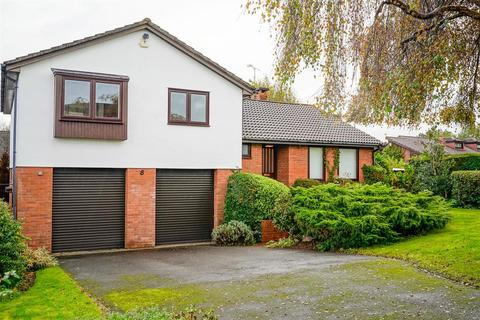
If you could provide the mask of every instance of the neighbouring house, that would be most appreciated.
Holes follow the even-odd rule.
[[[147,18],[139,22],[69,43],[7,61],[2,64],[2,112],[12,113],[10,160],[12,175],[12,208],[17,218],[23,222],[23,231],[32,247],[45,247],[54,252],[120,248],[139,248],[174,243],[209,241],[212,228],[223,221],[223,207],[228,178],[234,170],[244,170],[268,175],[288,184],[301,177],[324,179],[323,153],[328,162],[333,147],[340,147],[339,177],[362,180],[360,165],[372,163],[372,152],[380,144],[377,140],[344,123],[321,117],[312,106],[273,103],[248,99],[255,91],[249,84],[160,28]],[[243,145],[242,140],[242,108],[243,112]]]
[[[297,179],[317,179],[325,182],[331,177],[355,180],[360,182],[364,181],[362,166],[373,164],[373,154],[381,145],[380,141],[358,129],[338,119],[322,115],[319,109],[311,105],[304,104],[282,103],[262,100],[267,97],[263,94],[255,99],[244,99],[243,108],[243,145],[242,149],[243,163],[242,167],[244,171],[260,174],[274,178],[288,185],[292,185]],[[335,158],[338,151],[338,165],[335,165]]]
[[[425,147],[428,140],[426,137],[416,136],[404,136],[403,135],[396,137],[387,137],[386,139],[390,144],[401,148],[403,155],[405,161],[409,161],[412,157],[420,154],[425,151]],[[458,138],[444,138],[439,141],[444,145],[446,154],[480,153],[480,141],[473,138],[460,139]]]

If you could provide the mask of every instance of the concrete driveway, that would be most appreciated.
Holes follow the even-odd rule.
[[[261,247],[226,247],[198,246],[192,247],[127,252],[60,258],[61,265],[89,292],[96,296],[106,305],[114,309],[127,310],[139,307],[158,306],[169,308],[181,308],[194,304],[201,307],[212,308],[221,319],[402,319],[414,317],[425,319],[480,319],[480,290],[469,288],[419,271],[404,263],[386,259],[315,252],[302,250],[268,249]]]

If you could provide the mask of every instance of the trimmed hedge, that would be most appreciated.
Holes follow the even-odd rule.
[[[473,170],[471,171],[456,171],[452,172],[451,176],[452,182],[452,197],[460,206],[465,207],[473,207],[480,208],[480,170]]]
[[[469,154],[465,154],[449,155],[444,158],[452,160],[453,164],[452,165],[452,171],[475,170],[480,170],[480,153],[467,153]]]
[[[397,189],[381,184],[368,185],[350,184],[342,187],[334,184],[326,184],[307,189],[303,188],[293,188],[293,209],[294,219],[297,224],[300,236],[310,236],[316,241],[318,250],[328,250],[344,248],[354,248],[393,242],[404,236],[423,233],[434,229],[443,228],[449,219],[447,211],[448,206],[445,200],[428,192],[421,192],[417,194],[409,193],[401,189]]]
[[[225,201],[224,217],[226,222],[234,220],[241,221],[251,228],[257,241],[261,238],[261,220],[273,219],[277,228],[288,231],[285,227],[293,226],[293,221],[284,221],[292,217],[289,214],[291,202],[291,194],[289,188],[282,183],[264,176],[248,173],[236,172],[229,177],[229,179]]]
[[[299,187],[308,188],[319,185],[320,183],[320,181],[313,179],[298,179],[294,181],[293,187]]]

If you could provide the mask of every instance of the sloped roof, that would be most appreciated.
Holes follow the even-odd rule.
[[[141,30],[147,30],[156,35],[185,54],[197,61],[247,92],[252,93],[253,89],[247,82],[226,69],[177,38],[155,24],[148,18],[143,19],[143,20],[111,30],[81,39],[43,50],[3,62],[7,70],[11,70],[30,63],[55,55],[62,53],[67,50],[72,50],[87,46],[126,34]]]
[[[401,136],[395,137],[387,137],[387,140],[391,143],[411,151],[415,154],[421,153],[425,151],[425,145],[428,141],[428,139],[423,137],[413,136]],[[468,148],[460,149],[462,150],[452,148],[445,145],[445,152],[448,154],[452,154],[475,153],[479,152]],[[449,138],[444,141],[448,142],[452,141],[453,142],[457,141],[462,142],[468,142],[462,139]],[[470,140],[475,140],[474,138]]]
[[[342,121],[332,117],[326,117],[314,106],[306,104],[283,103],[261,100],[244,99],[243,104],[243,140],[246,142],[259,142],[327,145],[364,146],[376,146],[381,145],[381,141],[352,126]]]
[[[425,149],[425,144],[428,140],[426,138],[415,136],[406,136],[400,135],[402,136],[394,137],[386,137],[387,141],[388,141],[393,144],[397,145],[401,147],[409,150],[415,153],[422,153]]]

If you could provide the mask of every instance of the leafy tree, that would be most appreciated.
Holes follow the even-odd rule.
[[[279,83],[272,84],[268,77],[255,81],[251,81],[251,85],[256,88],[269,88],[268,95],[268,100],[280,102],[290,102],[294,103],[299,101],[298,100],[295,95],[292,88],[289,86],[283,85]]]
[[[273,31],[276,35],[276,77],[281,84],[291,84],[296,74],[304,68],[312,68],[317,71],[323,80],[323,92],[318,98],[319,106],[325,109],[342,109],[346,102],[350,102],[346,115],[349,120],[364,123],[384,123],[415,126],[421,122],[432,123],[458,123],[470,127],[477,121],[479,113],[480,77],[480,0],[250,0],[246,0],[247,13],[260,14],[262,20],[273,25]],[[357,89],[351,93],[352,78]]]

